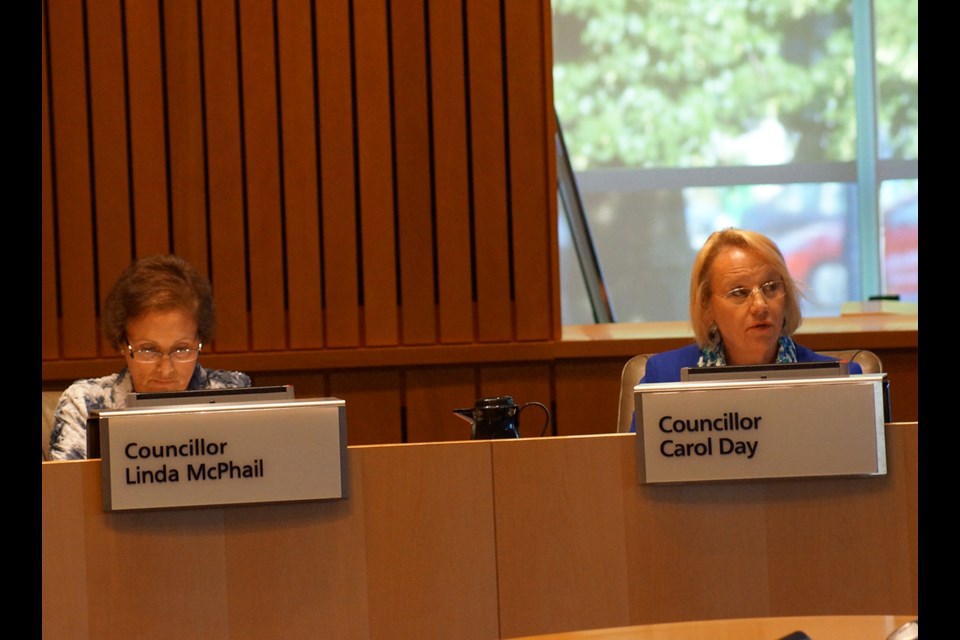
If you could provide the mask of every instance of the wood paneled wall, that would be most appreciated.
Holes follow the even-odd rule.
[[[92,360],[110,355],[98,332],[98,305],[122,269],[136,256],[175,252],[197,264],[212,279],[220,318],[213,352],[249,355],[245,369],[257,370],[259,352],[547,341],[559,336],[555,158],[553,134],[549,3],[465,0],[42,0],[42,361]]]
[[[630,356],[681,346],[691,339],[682,329],[661,340],[655,327],[640,339],[570,342],[561,334],[549,1],[416,0],[42,0],[42,385],[61,390],[74,379],[115,372],[123,363],[99,338],[98,306],[117,276],[134,257],[157,252],[178,252],[210,274],[220,314],[217,339],[201,360],[206,367],[246,370],[257,384],[293,383],[298,397],[336,396],[347,400],[350,445],[464,439],[470,427],[451,412],[483,396],[502,395],[549,404],[553,414],[548,434],[567,435],[616,431],[621,368]],[[907,331],[870,335],[860,323],[807,341],[812,349],[902,349],[893,377],[895,420],[918,420],[916,320]],[[541,434],[541,417],[523,413],[522,436]],[[597,334],[616,333],[615,326],[597,326]]]

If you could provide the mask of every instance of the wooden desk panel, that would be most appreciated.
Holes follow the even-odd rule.
[[[42,617],[43,637],[59,640],[88,639],[90,620],[87,603],[87,561],[88,553],[85,536],[86,502],[84,495],[86,486],[99,487],[100,464],[85,465],[42,463],[41,545]]]
[[[438,638],[497,638],[497,605],[496,542],[489,443],[478,441],[428,445],[371,446],[351,449],[351,481],[358,479],[361,485],[351,484],[351,492],[364,502],[364,527],[366,534],[366,570],[370,608],[370,638],[388,640]]]
[[[918,610],[917,552],[918,426],[914,423],[888,425],[889,475],[875,478],[812,478],[676,485],[638,485],[633,434],[570,437],[543,441],[493,443],[500,586],[501,638],[577,629],[736,617],[862,614]],[[627,597],[628,617],[622,609]]]
[[[227,586],[227,600],[223,609],[227,617],[226,636],[233,639],[294,638],[321,637],[334,631],[338,637],[368,637],[369,616],[366,573],[360,569],[366,564],[362,491],[356,500],[322,503],[269,505],[222,509],[225,522],[222,544],[226,562],[223,579]]]
[[[686,620],[763,615],[770,609],[770,592],[764,483],[733,482],[689,485],[634,485],[626,488],[625,507],[628,514],[628,552],[626,560],[630,570],[631,624]],[[635,453],[624,452],[625,476],[636,478]],[[624,441],[627,448],[634,444]]]
[[[42,601],[44,638],[221,638],[304,637],[485,639],[631,625],[729,618],[918,612],[918,424],[888,424],[888,476],[873,478],[795,479],[665,486],[637,484],[634,434],[355,447],[349,448],[350,496],[346,501],[135,512],[102,512],[99,461],[42,463]]]
[[[625,439],[614,436],[582,437],[494,441],[493,448],[497,533],[497,562],[500,587],[501,635],[506,637],[551,629],[572,629],[630,623],[624,516],[624,480],[620,470],[621,446]]]
[[[324,637],[381,639],[446,637],[497,638],[497,594],[490,447],[485,441],[443,444],[358,447],[349,450],[350,498],[344,501],[137,512],[103,513],[100,491],[100,460],[42,464],[42,577],[43,637],[52,640],[130,638],[239,639]]]
[[[768,536],[768,560],[771,576],[771,615],[830,614],[870,614],[888,611],[918,612],[917,553],[918,497],[918,426],[914,424],[887,425],[888,471],[887,476],[871,478],[843,478],[773,483],[765,488]],[[798,603],[798,593],[808,596]],[[815,595],[830,593],[829,599]]]
[[[811,638],[818,640],[883,640],[905,623],[916,620],[917,616],[899,615],[870,615],[866,616],[811,616],[710,620],[690,622],[657,624],[527,636],[515,640],[689,640],[693,639],[716,640],[768,640],[785,637],[797,631],[801,631]]]

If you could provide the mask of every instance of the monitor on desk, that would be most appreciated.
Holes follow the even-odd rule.
[[[126,408],[138,408],[198,404],[229,403],[241,402],[250,403],[281,400],[285,401],[294,400],[294,389],[292,385],[267,386],[190,390],[154,392],[133,392],[127,395]]]
[[[849,367],[847,362],[841,361],[824,361],[816,362],[781,363],[754,365],[735,365],[716,367],[686,367],[681,369],[681,381],[698,382],[706,382],[726,380],[764,380],[831,377],[845,377],[849,375]]]

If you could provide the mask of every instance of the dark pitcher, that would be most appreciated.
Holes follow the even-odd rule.
[[[510,395],[489,398],[482,398],[477,400],[473,408],[463,409],[455,409],[454,413],[468,422],[472,425],[472,439],[486,439],[519,438],[519,418],[522,410],[532,405],[540,407],[546,413],[546,421],[541,435],[545,434],[549,425],[550,415],[548,408],[544,404],[537,402],[529,402],[518,406]]]

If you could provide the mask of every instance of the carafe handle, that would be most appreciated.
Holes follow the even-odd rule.
[[[520,406],[517,413],[518,426],[520,422],[519,418],[524,409],[530,406],[535,406],[539,407],[544,411],[546,420],[539,437],[545,436],[550,425],[551,417],[550,411],[545,404],[539,402],[535,402],[527,402]]]

